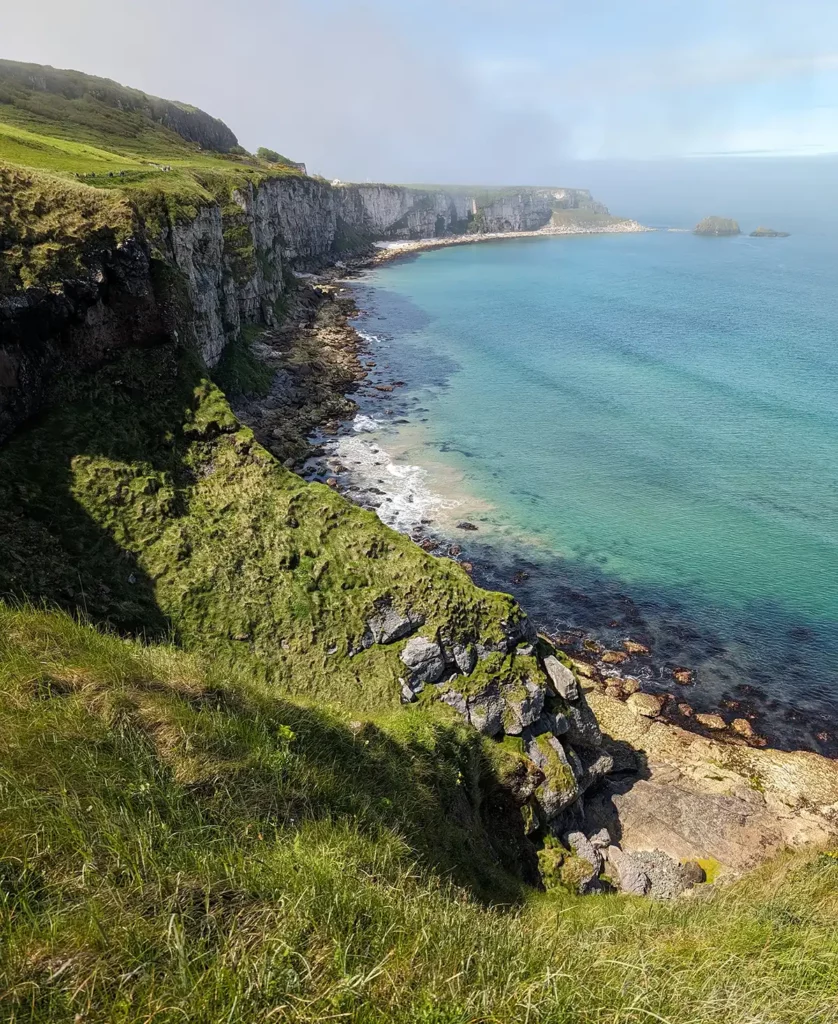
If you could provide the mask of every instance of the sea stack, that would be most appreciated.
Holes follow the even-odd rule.
[[[750,233],[750,237],[757,238],[761,237],[768,238],[780,238],[789,237],[789,232],[779,231],[764,226],[760,226]]]
[[[732,219],[716,216],[709,216],[698,223],[693,232],[698,235],[719,237],[726,236],[735,236],[741,234],[738,222]]]

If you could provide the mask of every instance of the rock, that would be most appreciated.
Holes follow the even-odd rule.
[[[631,707],[636,713],[648,718],[656,718],[661,712],[665,703],[665,698],[658,695],[640,692],[637,692],[630,695],[626,702],[627,706]]]
[[[729,236],[735,236],[741,234],[739,224],[733,219],[716,216],[709,216],[698,223],[693,232],[698,235],[718,237]]]
[[[556,693],[566,700],[573,701],[578,700],[578,689],[576,680],[572,672],[554,655],[549,655],[543,659],[543,667],[549,678]]]
[[[456,524],[456,528],[466,531],[477,531],[478,527],[474,524],[470,522],[466,521],[461,521]]]
[[[623,641],[623,646],[626,652],[632,655],[650,655],[650,650],[647,645],[628,639]]]
[[[463,718],[468,720],[468,707],[466,699],[463,694],[457,691],[452,688],[448,688],[440,694],[440,699],[451,707],[460,714]]]
[[[686,703],[678,703],[677,708],[678,712],[685,717],[689,718],[694,716],[695,712],[693,707]]]
[[[499,692],[496,684],[492,684],[480,692],[467,698],[467,717],[471,725],[480,732],[488,736],[495,736],[504,729],[504,719],[505,703]]]
[[[607,650],[601,655],[601,661],[606,664],[621,664],[628,660],[629,656],[625,651]]]
[[[572,831],[567,836],[567,843],[578,858],[588,863],[594,870],[597,876],[601,872],[603,864],[603,859],[599,848],[595,847],[582,831]]]
[[[756,737],[756,733],[751,724],[747,719],[741,718],[736,718],[731,723],[731,728],[740,735],[748,739],[752,739]]]
[[[606,850],[611,844],[611,839],[607,829],[602,828],[589,837],[591,845],[597,850]]]
[[[401,701],[402,704],[407,704],[415,702],[417,699],[417,694],[408,684],[404,678],[399,677]],[[424,684],[419,684],[423,688]]]
[[[568,705],[564,713],[568,721],[567,741],[573,746],[596,749],[602,745],[602,734],[596,718],[583,697],[577,703]]]
[[[534,736],[529,730],[523,734],[527,756],[544,775],[544,780],[536,791],[536,798],[548,822],[555,818],[578,798],[580,793],[576,777],[561,741],[547,732]]]
[[[693,680],[693,672],[687,668],[677,667],[672,670],[672,674],[675,681],[681,685],[690,685]]]
[[[782,238],[789,237],[789,233],[762,226],[760,226],[750,233],[750,237],[755,238]]]
[[[639,681],[632,677],[626,677],[621,680],[620,685],[623,693],[627,696],[640,691],[641,685]]]
[[[363,646],[367,647],[373,644],[389,644],[408,636],[425,623],[425,615],[408,610],[403,614],[396,611],[389,602],[381,602],[376,613],[367,620],[367,627],[364,638]]]
[[[574,751],[577,761],[574,766],[580,791],[585,792],[613,771],[615,764],[614,756],[607,751],[588,748],[584,748]]]
[[[720,715],[716,714],[699,713],[695,715],[695,721],[710,730],[717,731],[723,730],[727,728],[727,723]]]
[[[417,682],[428,683],[437,682],[442,676],[445,670],[445,661],[442,649],[437,642],[420,636],[409,640],[400,654],[400,659],[410,670],[409,682],[413,688]]]
[[[649,881],[648,894],[652,898],[665,900],[674,899],[694,885],[680,863],[659,850],[652,851],[636,851],[622,854],[621,863],[627,862],[637,871],[646,875]]]
[[[539,683],[526,678],[523,685],[524,694],[515,693],[504,689],[505,711],[503,721],[505,733],[512,735],[520,735],[524,728],[532,725],[540,718],[544,705],[546,693],[545,687]]]
[[[833,846],[838,828],[838,762],[809,752],[765,749],[752,742],[731,744],[726,733],[697,733],[664,719],[643,717],[626,704],[591,690],[585,695],[606,737],[604,748],[617,757],[630,749],[636,751],[637,772],[629,787],[605,785],[601,791],[592,791],[585,797],[586,821],[597,826],[619,822],[620,843],[624,850],[661,850],[677,861],[711,858],[719,863],[721,871],[745,872],[781,850]]]
[[[609,846],[607,852],[608,865],[613,874],[613,879],[620,891],[628,895],[643,896],[647,895],[651,885],[648,875],[644,872],[616,846]]]
[[[681,867],[685,878],[693,885],[706,883],[707,875],[705,869],[695,860],[687,860]]]
[[[564,735],[568,732],[570,725],[568,718],[563,713],[552,711],[546,711],[542,713],[541,720],[552,734],[554,736],[558,738]]]
[[[601,677],[597,667],[585,661],[577,659],[570,659],[572,668],[576,674],[588,679],[597,680]]]
[[[619,683],[615,682],[607,686],[604,691],[607,696],[613,699],[620,700],[624,700],[626,696],[622,688]]]
[[[465,675],[470,675],[473,671],[477,663],[477,652],[473,644],[464,645],[460,644],[453,644],[451,651],[451,655],[455,664],[461,673]]]

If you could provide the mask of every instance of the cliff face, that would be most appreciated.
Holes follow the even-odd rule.
[[[584,190],[556,189],[505,190],[501,193],[436,190],[376,184],[330,185],[312,178],[269,179],[260,186],[234,193],[234,212],[209,206],[195,220],[170,227],[161,243],[170,260],[185,276],[194,313],[191,326],[197,346],[210,367],[216,364],[227,342],[237,335],[242,323],[275,323],[275,309],[289,271],[315,268],[345,252],[368,245],[375,240],[417,239],[466,232],[503,232],[537,230],[548,225],[554,209],[583,209],[595,212],[606,211]]]
[[[0,298],[0,439],[45,402],[52,382],[66,369],[91,367],[120,348],[154,343],[178,322],[211,368],[245,324],[276,324],[278,306],[293,271],[314,269],[377,240],[413,239],[467,233],[536,230],[548,225],[554,209],[604,210],[585,190],[527,188],[495,190],[416,188],[376,184],[330,184],[314,178],[290,176],[270,178],[234,191],[228,203],[203,205],[191,219],[170,221],[160,234],[143,237],[141,225],[129,241],[96,243],[85,258],[83,270],[56,289],[30,288]],[[160,283],[175,286],[182,316],[168,309],[172,289]]]

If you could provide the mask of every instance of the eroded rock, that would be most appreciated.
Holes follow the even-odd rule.
[[[570,701],[578,700],[578,686],[573,672],[569,669],[554,655],[549,655],[543,659],[543,667],[549,678],[556,693],[564,699]]]
[[[437,682],[445,672],[445,658],[441,647],[437,642],[421,636],[409,640],[400,654],[400,659],[408,668],[410,673],[408,681],[413,687],[418,683],[430,683]]]
[[[390,603],[382,603],[374,615],[369,618],[364,636],[364,646],[368,647],[374,644],[389,644],[409,636],[425,623],[425,616],[409,609],[403,613],[398,612]]]

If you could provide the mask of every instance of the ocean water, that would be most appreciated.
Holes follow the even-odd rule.
[[[392,393],[365,389],[352,435],[338,440],[335,452],[361,483],[378,480],[382,518],[407,531],[424,519],[424,529],[455,537],[475,563],[480,581],[515,593],[547,629],[581,629],[613,644],[630,635],[652,643],[660,685],[673,685],[667,669],[681,664],[696,670],[695,705],[751,695],[812,734],[838,718],[838,291],[835,287],[838,247],[831,233],[800,233],[786,239],[704,239],[683,231],[642,234],[510,240],[432,251],[378,268],[357,287],[375,380],[402,381]],[[457,531],[461,517],[479,526],[476,532]]]

